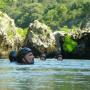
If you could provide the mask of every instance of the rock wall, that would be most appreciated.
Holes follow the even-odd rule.
[[[43,23],[42,23],[37,20],[36,20],[32,23],[30,25],[28,30],[27,35],[23,33],[24,36],[22,36],[20,32],[21,32],[22,29],[16,27],[14,23],[14,20],[10,18],[7,14],[0,12],[0,56],[4,55],[8,55],[9,51],[12,50],[17,50],[22,46],[26,46],[32,48],[33,52],[34,52],[35,56],[39,56],[42,53],[46,53],[47,55],[47,57],[51,57],[51,58],[55,57],[56,53],[58,52],[62,53],[63,57],[66,58],[84,58],[88,59],[89,58],[90,60],[90,28],[89,26],[90,22],[87,23],[85,27],[81,30],[79,29],[74,31],[70,30],[68,32],[62,31],[58,31],[52,32],[52,31],[48,26]],[[73,39],[71,40],[73,40],[77,42],[77,45],[76,50],[75,50],[72,52],[68,52],[64,50],[63,46],[65,41],[65,36],[68,35]],[[19,29],[19,33],[18,31]]]
[[[52,32],[48,26],[47,26],[43,23],[41,23],[37,20],[34,21],[34,22],[30,24],[28,32],[26,38],[24,42],[24,46],[27,46],[33,49],[34,50],[34,54],[36,55],[40,55],[42,53],[49,53],[47,54],[52,53],[56,51],[56,45],[55,41],[56,43],[55,38]]]
[[[64,35],[63,35],[59,33],[59,40],[61,44],[61,48],[62,52],[64,58],[73,58],[80,59],[78,58],[83,59],[90,59],[90,30],[89,29],[86,29],[82,30],[77,30],[77,32],[74,32],[64,33]],[[65,40],[65,36],[67,35],[70,35],[73,41],[74,40],[76,43],[77,41],[77,46],[75,50],[72,52],[68,52],[64,50],[63,45]]]
[[[7,55],[9,51],[15,49],[16,51],[18,47],[21,43],[22,39],[21,37],[16,31],[18,28],[15,26],[14,21],[14,20],[10,18],[7,14],[3,13],[0,11],[0,55],[2,56],[3,55]]]
[[[32,48],[33,52],[34,52],[35,56],[37,56],[44,52],[47,53],[47,57],[51,57],[51,58],[55,57],[57,52],[60,52],[63,56],[65,58],[90,58],[89,54],[90,55],[89,51],[90,53],[90,30],[86,28],[87,29],[81,30],[79,29],[74,31],[72,30],[67,31],[69,32],[62,31],[58,31],[52,32],[49,27],[48,28],[45,24],[41,23],[37,20],[34,21],[34,22],[30,24],[26,38],[24,42],[24,45],[22,46],[27,46],[31,48]],[[64,46],[65,39],[66,35],[69,35],[70,36],[72,40],[70,41],[73,41],[72,44],[72,48],[74,44],[74,42],[74,40],[77,44],[77,46],[74,51],[71,52],[65,51]],[[67,42],[70,43],[71,43],[71,42]]]

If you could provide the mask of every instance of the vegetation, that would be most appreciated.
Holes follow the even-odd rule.
[[[42,22],[46,23],[53,31],[57,30],[61,30],[62,27],[67,26],[68,28],[72,28],[73,26],[78,27],[82,27],[80,26],[86,22],[84,21],[87,21],[90,16],[90,11],[89,13],[90,7],[90,0],[0,0],[0,10],[7,13],[8,15],[14,19],[17,26],[24,28],[28,27],[31,22],[37,19],[41,21]]]
[[[44,23],[49,26],[49,27],[53,32],[56,31],[64,31],[68,33],[69,33],[71,29],[71,32],[76,32],[77,28],[81,29],[84,28],[85,24],[90,20],[90,0],[0,0],[0,11],[1,11],[8,14],[11,18],[15,20],[15,23],[17,27],[23,28],[23,32],[21,29],[16,31],[18,32],[16,33],[20,33],[22,37],[26,37],[25,36],[27,32],[26,28],[27,29],[30,23],[31,23],[35,20],[39,20],[40,22]],[[63,49],[67,52],[73,52],[77,46],[77,43],[73,40],[72,40],[70,36],[67,35],[65,38],[63,46]],[[8,32],[9,36],[11,33],[12,32]],[[47,33],[46,34],[49,38],[49,34]],[[50,32],[49,29],[48,32]],[[10,38],[12,37],[11,35]]]
[[[19,28],[16,30],[17,33],[21,35],[21,37],[25,38],[25,37],[27,33],[27,29],[21,30],[23,29]]]
[[[67,52],[72,52],[76,49],[77,45],[77,42],[73,41],[75,40],[72,40],[70,36],[66,35],[65,38],[64,44],[63,45],[63,49]]]

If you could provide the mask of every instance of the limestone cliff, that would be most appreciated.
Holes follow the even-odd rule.
[[[47,52],[47,53],[54,52],[56,49],[55,42],[55,38],[52,32],[48,26],[47,26],[43,23],[41,23],[37,20],[34,21],[34,22],[30,24],[26,39],[25,38],[24,46],[28,46],[34,48],[32,49],[36,49],[34,50],[40,52],[38,53]]]
[[[14,20],[10,18],[7,14],[3,13],[0,11],[0,54],[7,54],[9,50],[16,49],[17,49],[20,44],[21,44],[22,40],[21,36],[18,34],[16,30],[19,29],[15,26],[14,21]]]
[[[74,30],[72,29],[68,29],[68,31],[58,31],[52,32],[52,30],[50,30],[50,28],[44,24],[39,22],[40,21],[36,20],[34,22],[30,24],[26,38],[24,42],[24,45],[22,46],[27,46],[31,48],[32,48],[33,52],[34,50],[35,55],[39,55],[40,53],[45,52],[50,56],[48,57],[53,57],[55,56],[57,52],[61,52],[65,58],[83,58],[84,55],[84,58],[88,58],[89,57],[90,47],[90,41],[89,43],[90,35],[90,30],[86,28],[83,29],[85,30],[78,29]],[[69,36],[69,38],[67,37],[65,36]]]
[[[8,55],[8,53],[9,51],[15,49],[13,50],[18,50],[19,47],[23,46],[27,46],[31,48],[36,56],[40,55],[42,53],[48,53],[46,54],[50,57],[54,57],[57,51],[60,52],[62,52],[63,56],[63,57],[68,58],[90,58],[90,26],[89,28],[90,22],[88,21],[85,27],[81,30],[82,29],[73,30],[71,29],[67,31],[62,31],[64,30],[58,31],[52,32],[52,31],[48,26],[43,23],[42,23],[37,20],[33,21],[35,22],[30,23],[30,25],[27,34],[26,31],[21,29],[22,28],[17,28],[14,23],[14,20],[10,18],[7,14],[0,12],[0,55]],[[69,36],[72,37],[68,39],[64,39],[68,37],[65,36]],[[70,52],[69,53],[67,49],[66,51],[67,46],[70,50]],[[75,42],[77,42],[77,46],[74,47]],[[75,48],[75,50],[72,49]],[[66,40],[66,44],[65,42]],[[67,41],[68,40],[70,41]]]
[[[82,30],[78,29],[74,31],[70,30],[67,32],[62,31],[56,32],[53,33],[55,34],[53,35],[58,36],[58,41],[61,47],[62,53],[64,58],[81,58],[85,59],[83,58],[87,59],[90,58],[90,29],[89,28],[85,28]],[[66,52],[65,48],[70,49],[68,48],[73,49],[75,44],[74,45],[74,40],[77,44],[76,43],[76,47],[73,51],[72,49],[70,53],[68,49]],[[70,36],[72,40],[69,39],[69,41],[68,41],[68,37],[65,36]],[[65,41],[66,37],[67,39],[66,44]],[[66,46],[64,49],[64,44]]]

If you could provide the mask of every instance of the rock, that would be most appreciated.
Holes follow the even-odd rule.
[[[21,36],[15,31],[18,29],[15,25],[14,22],[14,20],[10,18],[7,14],[3,13],[0,11],[0,48],[2,48],[2,50],[0,50],[0,52],[5,51],[7,51],[13,49],[17,49],[18,44],[20,44],[22,40]]]
[[[54,32],[56,37],[57,35],[58,37],[59,40],[58,40],[60,44],[58,45],[62,47],[61,48],[64,58],[84,58],[82,59],[86,58],[86,59],[90,58],[90,40],[89,42],[90,38],[90,29],[88,28],[89,29],[85,28],[83,30],[77,29],[79,30],[71,31],[70,29],[70,32],[64,32],[63,35],[61,31],[57,33],[55,32]],[[63,48],[63,46],[65,39],[64,39],[66,35],[67,35],[71,36],[72,40],[73,40],[77,43],[77,47],[75,51],[71,52],[66,52]]]
[[[32,44],[32,48],[33,47],[37,49],[40,53],[43,52],[47,51],[45,52],[49,53],[47,52],[51,52],[55,51],[56,48],[55,43],[55,38],[52,32],[48,26],[47,26],[43,23],[41,23],[37,20],[35,20],[32,24],[31,22],[28,32],[27,37],[26,37],[24,46],[28,46],[31,47],[30,45]]]
[[[56,31],[52,33],[52,32],[49,28],[49,27],[42,23],[41,23],[37,20],[36,20],[32,23],[31,23],[29,28],[28,31],[24,44],[24,46],[27,46],[33,48],[35,55],[40,55],[38,54],[44,53],[46,52],[50,57],[55,56],[57,52],[61,53],[66,58],[80,58],[78,57],[82,58],[84,55],[86,58],[85,54],[90,52],[87,48],[88,47],[89,49],[90,45],[89,41],[90,37],[90,30],[87,29],[81,30],[80,29],[76,30],[72,31],[74,30],[68,30],[68,32],[62,31]],[[68,44],[71,48],[75,46],[71,46],[74,44],[77,45],[77,49],[75,45],[76,50],[75,51],[71,50],[74,52],[68,52],[64,50],[63,46],[65,38],[66,34],[67,35],[71,36],[72,45],[70,44]],[[74,42],[75,40],[76,44]],[[88,55],[89,57],[89,54]]]

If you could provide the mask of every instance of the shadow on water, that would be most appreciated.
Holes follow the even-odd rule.
[[[49,59],[45,61],[40,61],[39,59],[35,59],[35,64],[33,65],[17,65],[14,63],[10,63],[8,60],[2,59],[0,61],[0,90],[90,90],[90,61],[88,60],[72,60],[66,59],[62,61],[58,61],[54,59],[53,60]]]

